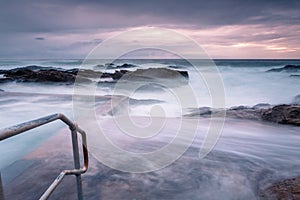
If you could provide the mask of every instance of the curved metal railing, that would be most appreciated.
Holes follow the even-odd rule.
[[[78,199],[81,200],[83,199],[81,174],[85,173],[88,168],[88,154],[86,137],[86,133],[64,115],[59,113],[58,113],[27,122],[7,128],[0,131],[0,141],[1,141],[27,131],[43,125],[54,121],[59,120],[63,121],[69,128],[71,132],[72,138],[73,156],[75,169],[69,170],[63,170],[52,183],[40,198],[40,200],[44,200],[48,198],[63,179],[67,175],[75,175],[77,183],[77,189]],[[81,134],[82,140],[82,149],[83,153],[84,161],[83,167],[80,167],[79,148],[78,143],[77,132]],[[0,190],[2,190],[2,185],[0,185]],[[4,193],[2,197],[4,200]]]

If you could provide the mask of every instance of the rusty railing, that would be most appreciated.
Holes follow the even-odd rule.
[[[43,125],[52,122],[56,120],[61,120],[67,125],[68,125],[71,132],[72,139],[73,155],[75,169],[69,170],[63,170],[57,177],[43,194],[40,198],[40,200],[46,200],[52,193],[55,189],[61,182],[66,175],[76,175],[77,189],[78,199],[81,200],[83,199],[82,184],[81,174],[85,173],[88,168],[88,154],[86,137],[86,133],[64,115],[59,113],[58,113],[27,122],[7,128],[0,131],[0,141],[1,141],[14,136]],[[80,168],[79,148],[78,143],[77,133],[80,133],[82,138],[82,146],[84,161],[84,165]],[[4,194],[0,175],[0,199],[4,199]]]

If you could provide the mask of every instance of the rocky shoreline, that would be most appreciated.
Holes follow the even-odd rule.
[[[100,80],[110,78],[112,83],[119,81],[120,79],[129,81],[134,80],[141,80],[164,79],[180,79],[188,81],[189,75],[187,71],[180,71],[171,69],[163,68],[158,68],[138,69],[134,71],[130,71],[122,68],[128,67],[130,64],[124,64],[120,66],[114,67],[115,71],[111,73],[98,71],[87,69],[81,69],[75,68],[67,70],[59,68],[46,67],[34,66],[30,66],[18,68],[7,70],[0,70],[0,75],[3,75],[0,78],[0,83],[4,83],[16,81],[17,82],[53,83],[62,83],[71,84],[75,82],[92,82],[92,79],[98,78],[100,79],[99,83],[104,82]]]
[[[300,126],[300,105],[296,104],[286,105],[287,104],[272,106],[269,104],[259,104],[252,107],[241,106],[235,107],[230,108],[225,110],[223,109],[218,109],[207,107],[201,107],[197,109],[194,109],[188,114],[184,116],[189,117],[201,117],[205,118],[210,117],[220,117],[224,115],[224,110],[226,113],[226,117],[231,118],[239,119],[258,120],[266,121],[281,124],[288,124],[293,125]]]

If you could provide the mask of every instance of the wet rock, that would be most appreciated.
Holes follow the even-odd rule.
[[[64,71],[59,71],[54,69],[46,70],[42,70],[34,71],[26,68],[22,68],[22,69],[15,70],[11,70],[5,73],[4,76],[13,80],[15,80],[21,82],[74,82],[75,80],[75,75],[72,74]]]
[[[279,199],[294,200],[300,199],[300,177],[296,177],[296,178],[287,179],[273,184],[267,187],[262,189],[259,193],[260,200],[261,199],[265,200],[274,199]]]
[[[0,75],[3,74],[4,74],[8,71],[6,70],[0,70]]]
[[[178,79],[183,78],[188,79],[189,77],[188,72],[186,71],[181,71],[173,70],[165,68],[149,68],[147,69],[138,69],[135,71],[128,73],[127,74],[127,78],[143,78],[150,79],[154,78],[165,79]]]
[[[5,83],[13,81],[15,79],[5,77],[4,78],[0,78],[0,83]]]
[[[226,116],[228,117],[240,119],[258,120],[262,119],[261,118],[261,114],[263,111],[263,109],[256,108],[254,107],[250,107],[241,106],[237,107],[229,108],[226,112]]]
[[[115,64],[111,63],[108,63],[103,66],[106,67],[108,69],[123,69],[136,67],[136,65],[126,63],[121,65],[117,65],[117,67]]]
[[[188,116],[192,116],[211,117],[223,117],[225,111],[225,117],[233,118],[238,119],[260,120],[261,120],[261,114],[263,110],[264,109],[259,109],[252,107],[240,106],[236,106],[238,107],[234,107],[224,110],[226,109],[218,109],[207,107],[202,107],[197,110],[192,111],[191,114],[186,115]]]
[[[84,69],[80,70],[77,68],[66,70],[59,68],[55,68],[49,67],[45,68],[37,66],[27,66],[27,67],[11,69],[12,70],[2,70],[1,73],[3,73],[3,78],[0,78],[0,83],[11,82],[9,81],[26,82],[63,82],[69,84],[76,82],[74,81],[88,83],[92,81],[91,78],[98,78],[102,79],[107,78],[111,78],[114,82],[119,81],[122,77],[122,81],[127,81],[127,82],[139,80],[142,81],[154,79],[173,79],[184,78],[184,80],[188,80],[188,72],[184,71],[180,71],[162,68],[139,69],[134,71],[122,70],[117,70],[113,73],[101,72],[88,69]],[[128,64],[124,64],[119,67],[124,68],[132,67],[134,65]]]
[[[300,75],[297,75],[293,74],[289,76],[295,78],[300,78]]]
[[[113,73],[103,73],[100,78],[111,78],[114,80],[120,80],[122,77],[122,81],[139,80],[143,81],[141,80],[161,79],[174,79],[183,78],[187,80],[189,76],[187,71],[180,71],[163,68],[150,68],[146,69],[138,69],[134,71],[124,70],[117,70]]]
[[[267,103],[258,103],[260,104],[256,104],[256,105],[252,107],[255,109],[267,109],[272,108],[272,105]]]
[[[268,104],[258,104],[253,107],[239,106],[226,109],[226,117],[230,118],[241,119],[256,120],[260,120],[272,122],[282,124],[288,124],[300,126],[300,105],[284,105],[272,106]],[[200,116],[201,117],[223,117],[224,109],[216,109],[208,107],[204,107],[195,109],[185,116],[190,117]]]
[[[300,65],[287,65],[281,68],[274,68],[267,71],[268,72],[283,72],[281,71],[290,72],[296,72],[300,71]]]
[[[278,123],[283,124],[291,124],[295,125],[300,126],[300,106],[298,105],[278,105],[264,111],[261,116],[262,120]]]
[[[130,64],[124,63],[126,64],[123,64],[119,66],[116,67],[118,68],[129,68],[136,67],[136,65]]]

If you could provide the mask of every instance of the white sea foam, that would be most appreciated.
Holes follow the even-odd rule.
[[[130,175],[129,181],[138,181],[138,177],[142,177],[140,185],[148,188],[142,191],[149,191],[147,195],[154,198],[163,197],[177,199],[197,199],[201,197],[205,199],[247,199],[257,198],[257,188],[271,182],[282,178],[291,177],[299,174],[299,127],[273,125],[249,121],[231,120],[227,121],[221,136],[213,151],[203,160],[199,160],[198,156],[199,150],[209,123],[208,119],[204,119],[197,129],[196,139],[187,153],[171,166],[159,171],[143,175]],[[223,80],[226,94],[226,107],[242,105],[251,106],[260,103],[278,104],[291,102],[294,96],[300,94],[300,79],[296,77],[290,77],[291,73],[283,72],[265,72],[274,67],[282,67],[286,64],[299,64],[300,61],[217,61],[218,69]],[[57,112],[65,113],[68,117],[72,117],[72,100],[73,86],[61,84],[19,83],[14,82],[0,84],[0,88],[8,92],[0,92],[0,129],[5,127]],[[129,102],[130,114],[137,116],[148,116],[154,105],[164,107],[165,114],[170,117],[179,116],[189,108],[182,108],[176,97],[172,93],[169,88],[139,89],[130,96],[134,100]],[[39,145],[52,134],[57,133],[63,125],[55,123],[47,126],[43,129],[38,129],[31,133],[16,137],[0,142],[0,170],[27,154]],[[133,60],[125,62],[143,66],[143,68],[172,66],[181,70],[187,70],[189,74],[189,83],[192,87],[198,102],[198,107],[211,106],[211,97],[204,80],[196,72],[194,68],[179,60],[149,61]],[[154,138],[152,142],[138,141],[131,146],[125,146],[130,150],[141,152],[158,148],[171,141],[174,133],[171,125],[164,135]],[[20,62],[0,62],[1,69],[6,69],[34,64],[51,66],[69,69],[80,65],[67,60],[56,62],[52,61]],[[118,133],[112,130],[109,116],[99,116],[108,134],[120,144],[127,144]],[[121,93],[114,93],[113,86],[98,87],[92,94],[101,95],[123,94]],[[211,73],[209,66],[200,69],[200,71],[207,74]],[[96,62],[84,67],[91,69],[98,64]],[[186,140],[183,136],[178,145],[184,145]],[[176,88],[184,92],[186,86]],[[37,93],[43,93],[48,95],[37,95]],[[65,96],[57,94],[70,94]],[[184,131],[189,132],[189,127]],[[193,119],[189,122],[193,124]]]

